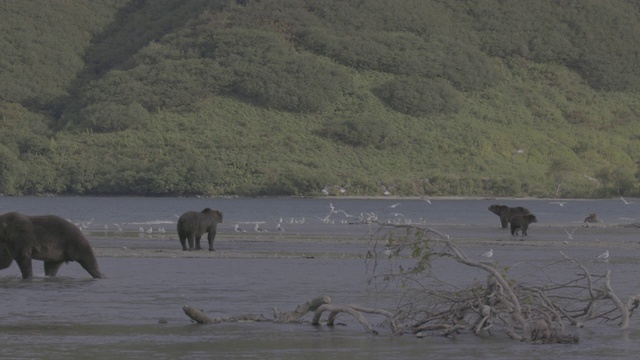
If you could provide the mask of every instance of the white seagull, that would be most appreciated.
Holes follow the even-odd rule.
[[[567,234],[569,239],[573,239],[573,236],[574,232],[578,229],[576,228],[575,228],[570,232],[565,229],[563,229]]]
[[[560,201],[556,201],[554,202],[550,202],[550,204],[555,204],[560,206],[561,207],[565,206],[568,203],[566,202]]]
[[[493,255],[493,251],[491,248],[490,250],[481,255],[480,256],[480,257],[484,258],[488,258],[487,259],[492,257]]]
[[[329,195],[328,186],[325,186],[321,191],[324,196],[328,196]]]
[[[391,257],[393,253],[392,252],[390,248],[386,247],[385,247],[383,252],[387,257]]]
[[[335,185],[334,187],[338,188],[339,193],[342,194],[346,193],[347,191],[348,184],[347,186],[343,186]]]
[[[524,147],[517,149],[512,155],[512,157],[513,159],[516,155],[524,153]]]
[[[393,209],[401,205],[401,203],[395,203],[386,207],[389,208]]]
[[[241,232],[246,232],[246,230],[241,228],[240,228],[238,224],[235,224],[234,231],[236,232],[243,233]]]
[[[593,177],[586,175],[582,175],[589,180],[597,183],[598,189],[600,185],[600,181],[597,179]]]
[[[626,206],[627,205],[634,203],[632,202],[630,202],[625,199],[621,196],[620,198]]]
[[[596,257],[598,259],[603,259],[605,260],[609,258],[609,253],[607,249],[606,251]]]
[[[390,195],[391,195],[390,190],[394,187],[393,185],[387,186],[381,183],[381,185],[380,185],[383,191],[383,195],[387,196]]]

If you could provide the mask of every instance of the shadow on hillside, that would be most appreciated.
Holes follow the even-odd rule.
[[[63,113],[72,114],[80,110],[83,106],[80,102],[82,98],[79,94],[85,90],[87,84],[99,78],[109,71],[115,69],[125,69],[132,65],[130,61],[132,57],[151,42],[160,40],[164,36],[177,30],[206,11],[221,11],[227,2],[222,0],[215,1],[207,0],[133,0],[118,10],[114,17],[114,21],[101,32],[94,37],[86,50],[84,69],[76,77],[69,87],[69,97],[60,101],[65,109]],[[57,129],[63,128],[68,120],[61,116],[56,125]]]
[[[215,7],[221,8],[223,1],[198,0],[156,0],[152,1],[140,0],[134,0],[122,7],[115,16],[112,24],[94,38],[86,53],[85,62],[86,71],[98,77],[110,70],[126,68],[130,58],[152,41],[156,41],[168,34],[184,26],[188,21],[193,19],[206,10],[211,10]]]

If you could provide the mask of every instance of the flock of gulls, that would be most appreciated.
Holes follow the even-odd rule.
[[[415,220],[405,217],[405,215],[399,212],[391,211],[401,205],[401,203],[395,203],[386,207],[381,215],[375,212],[362,212],[359,214],[351,214],[342,209],[336,209],[332,202],[328,202],[329,212],[324,216],[318,216],[316,220],[326,224],[347,224],[351,225],[358,224],[369,224],[373,222],[385,222],[389,224],[403,224],[407,225],[414,224],[426,224],[426,220],[422,218]],[[247,233],[248,229],[241,226],[249,224],[248,228],[253,227],[252,232],[259,233],[265,233],[270,231],[265,227],[266,221],[259,221],[255,222],[249,222],[235,223],[233,229],[235,233]],[[275,226],[275,232],[285,232],[284,226],[288,224],[303,224],[309,220],[304,217],[297,218],[291,217],[287,220],[280,217]],[[426,203],[431,204],[431,201],[424,199]]]
[[[381,220],[375,212],[364,212],[357,216],[347,213],[345,210],[337,209],[330,201],[329,206],[329,211],[327,215],[323,217],[317,217],[321,221],[328,224],[334,224],[337,219],[333,216],[337,214],[343,215],[340,223],[347,224],[368,223]],[[396,224],[412,224],[412,220],[404,218],[403,214],[394,210],[401,206],[399,202],[386,206],[383,213],[387,218],[386,222]],[[287,222],[290,224],[303,224],[306,220],[304,217],[299,219],[291,218],[285,222],[281,216],[276,225],[276,231],[281,232],[285,231],[282,224]],[[488,261],[493,257],[494,253],[493,249],[490,249],[479,256],[484,261]],[[610,255],[608,249],[606,251],[596,256],[595,259],[603,261],[608,261]],[[254,232],[260,233],[269,231],[261,226],[264,222],[255,223]],[[564,229],[563,230],[571,241],[578,226],[570,230]],[[240,233],[245,233],[248,231],[236,223],[234,227],[234,231]],[[552,201],[548,203],[564,207],[569,203],[563,201]],[[390,258],[393,254],[391,249],[385,247],[383,253]],[[620,197],[621,201],[626,205],[632,204],[632,202]],[[421,217],[418,222],[413,222],[413,224],[425,224],[426,222]],[[428,199],[424,199],[428,204],[432,204]],[[370,249],[367,255],[371,256]],[[390,188],[385,188],[386,192]],[[564,244],[569,244],[565,240]]]
[[[345,210],[337,209],[330,201],[328,214],[323,217],[317,217],[322,222],[328,224],[333,224],[337,221],[344,224],[366,224],[376,221],[381,222],[378,215],[374,212],[363,212],[358,215],[349,214]],[[425,220],[421,218],[416,222],[404,217],[402,213],[395,211],[402,203],[394,203],[384,208],[384,213],[387,223],[400,224],[425,224]],[[252,230],[248,230],[237,223],[233,227],[234,232],[239,233],[246,233],[250,231],[257,233],[266,233],[270,231],[265,227],[266,221],[241,223],[254,227]],[[286,224],[303,224],[308,220],[304,217],[296,218],[292,217],[287,220],[280,217],[277,221],[272,231],[284,233]],[[141,234],[166,234],[165,227],[158,227],[154,230],[151,226],[147,228],[140,226],[137,231]],[[123,231],[123,224],[114,223],[111,225],[104,225],[104,231],[110,230]],[[380,186],[384,196],[390,195],[394,186],[381,183]],[[478,256],[484,261],[491,259],[494,254],[493,249],[490,249]],[[88,229],[95,219],[75,224],[82,230]],[[610,256],[609,251],[608,250],[596,256],[595,259],[604,261],[608,261]],[[568,239],[572,240],[578,227],[571,229],[563,229]],[[348,186],[334,185],[333,188],[337,189],[337,193],[342,195],[346,193]],[[569,204],[565,201],[552,201],[548,203],[563,207]],[[326,196],[330,195],[330,191],[331,187],[325,186],[320,192]],[[620,199],[624,205],[629,205],[635,203],[620,196]],[[522,147],[511,156],[513,157],[525,151]],[[587,179],[600,183],[597,179],[584,175]],[[431,204],[431,201],[425,197],[421,197],[426,203]],[[391,257],[391,251],[387,249],[386,250]],[[341,215],[339,221],[337,215]],[[563,242],[567,245],[567,240]]]

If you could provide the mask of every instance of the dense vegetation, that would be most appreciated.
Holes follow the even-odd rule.
[[[0,194],[277,195],[319,195],[325,186],[333,196],[339,194],[336,185],[347,186],[347,195],[382,195],[381,184],[389,186],[393,195],[448,195],[571,197],[640,196],[640,66],[640,6],[631,0],[517,1],[483,0],[456,2],[446,0],[360,1],[296,0],[261,1],[257,0],[101,0],[32,1],[0,1]]]

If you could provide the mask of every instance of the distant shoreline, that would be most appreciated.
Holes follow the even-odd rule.
[[[620,197],[597,198],[554,198],[522,197],[504,197],[482,196],[401,196],[394,195],[384,196],[377,195],[369,196],[359,196],[344,195],[338,196],[334,195],[324,196],[246,196],[226,195],[204,196],[182,196],[178,195],[170,196],[120,195],[101,195],[97,194],[81,195],[48,194],[34,195],[12,195],[0,194],[0,197],[6,197],[25,198],[29,197],[40,198],[52,197],[65,198],[166,198],[182,198],[215,199],[219,198],[224,199],[247,199],[256,198],[267,199],[271,198],[276,199],[339,199],[356,200],[360,199],[367,200],[381,200],[385,199],[402,200],[466,200],[481,200],[514,201],[520,200],[533,201],[584,201],[615,200]],[[633,197],[624,197],[630,199],[640,199]]]

